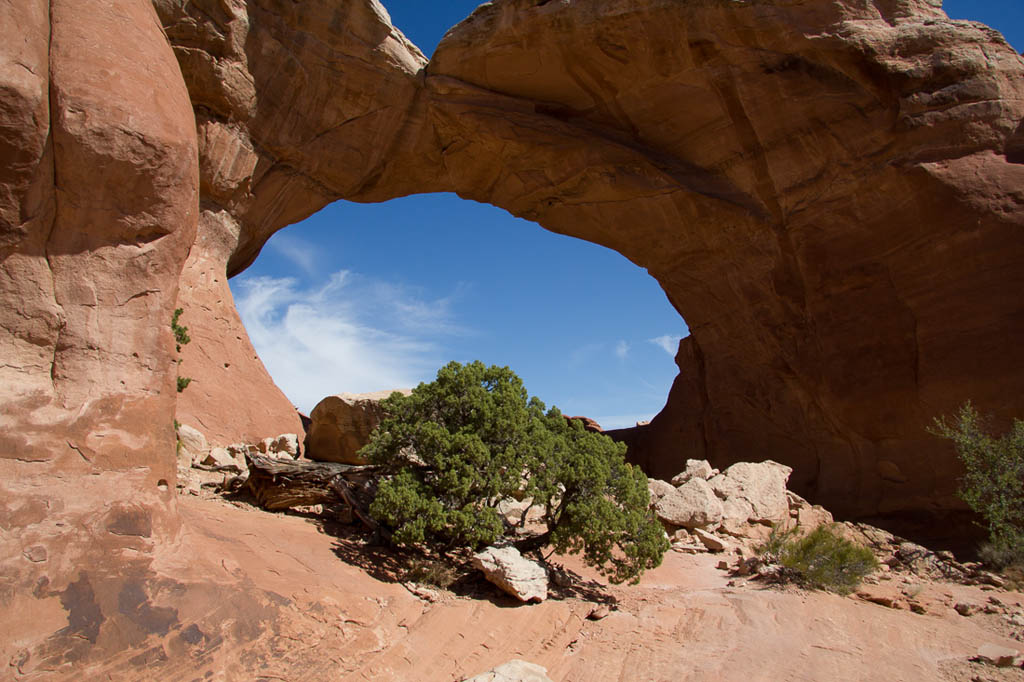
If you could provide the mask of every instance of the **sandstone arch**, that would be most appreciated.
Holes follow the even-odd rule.
[[[246,267],[271,232],[337,198],[374,201],[411,192],[447,190],[500,206],[553,230],[609,246],[652,273],[694,329],[677,356],[681,371],[666,410],[649,428],[628,435],[637,458],[654,473],[667,474],[689,455],[720,461],[770,457],[794,464],[800,490],[848,515],[868,515],[954,508],[955,465],[923,428],[968,396],[1005,416],[1017,410],[1018,356],[1010,347],[1024,330],[1015,263],[1020,263],[1020,168],[1005,157],[1017,137],[1021,59],[988,29],[952,21],[924,0],[913,3],[841,3],[812,8],[790,3],[594,3],[567,8],[558,3],[500,2],[482,8],[448,34],[429,63],[385,24],[375,5],[348,5],[329,18],[289,15],[283,3],[250,2],[247,44],[276,47],[217,58],[223,71],[250,69],[255,86],[250,113],[219,110],[191,45],[178,38],[194,21],[183,15],[165,20],[199,113],[206,202],[220,202],[241,225],[227,261],[229,273]],[[226,195],[226,172],[255,163],[250,194]],[[358,26],[364,43],[308,35],[340,22]],[[323,103],[326,90],[363,91],[369,78],[380,98],[337,97],[310,109],[284,103]],[[221,78],[222,101],[244,100]],[[339,77],[326,63],[345,63]],[[241,163],[240,148],[255,158]]]
[[[338,198],[372,202],[415,192],[450,190],[498,205],[546,227],[612,247],[656,276],[693,331],[676,356],[681,370],[664,413],[634,439],[636,456],[657,474],[689,455],[720,461],[772,457],[794,465],[796,487],[846,516],[955,511],[953,457],[921,432],[923,424],[967,398],[1004,419],[1024,413],[1020,348],[1024,333],[1024,201],[1022,59],[992,31],[974,23],[948,21],[934,0],[734,1],[604,0],[584,4],[501,0],[482,8],[448,34],[430,63],[393,28],[376,0],[293,2],[289,0],[33,0],[0,6],[0,26],[19,26],[19,40],[0,41],[0,298],[0,527],[0,594],[10,614],[49,605],[22,637],[35,670],[80,659],[105,660],[171,628],[170,607],[149,603],[157,589],[180,590],[174,618],[225,619],[209,610],[216,584],[190,572],[173,500],[174,367],[168,322],[175,304],[188,308],[194,337],[191,375],[241,379],[218,393],[183,393],[225,436],[266,425],[266,416],[289,413],[282,397],[245,410],[245,402],[276,390],[245,343],[224,279],[246,267],[272,233]],[[255,598],[247,614],[280,606]]]

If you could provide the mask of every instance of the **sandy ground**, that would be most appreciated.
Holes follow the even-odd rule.
[[[241,583],[249,592],[269,595],[277,610],[255,638],[233,647],[226,644],[193,658],[191,670],[208,679],[316,680],[461,680],[516,657],[546,666],[552,679],[560,682],[760,680],[852,681],[1024,680],[1021,670],[1000,671],[967,661],[986,642],[1024,649],[1003,617],[995,614],[959,615],[952,606],[964,600],[983,605],[993,595],[1010,610],[1024,602],[1019,593],[923,581],[912,576],[886,575],[871,591],[911,597],[924,613],[891,608],[852,597],[764,587],[755,582],[736,581],[715,566],[722,556],[668,553],[662,566],[646,575],[638,586],[608,586],[570,558],[564,565],[579,576],[574,586],[541,604],[521,605],[480,580],[460,587],[455,592],[441,591],[436,602],[424,600],[395,580],[396,558],[384,550],[364,547],[360,538],[325,531],[318,523],[301,516],[265,513],[242,504],[183,496],[180,505],[187,530],[179,558],[197,551],[204,565],[189,564],[188,574],[201,568],[208,579],[224,582],[227,595]],[[153,671],[155,679],[176,679],[188,665]],[[611,613],[599,621],[586,617],[602,602],[612,604]],[[173,570],[174,558],[163,569]]]

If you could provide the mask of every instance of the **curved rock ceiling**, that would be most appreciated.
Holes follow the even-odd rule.
[[[634,458],[655,475],[673,474],[687,457],[707,457],[716,464],[772,458],[794,466],[793,487],[844,516],[909,515],[957,510],[955,457],[924,428],[968,398],[1001,421],[1024,414],[1024,164],[1024,61],[993,30],[944,17],[937,0],[595,0],[584,2],[500,0],[483,6],[447,34],[430,62],[398,32],[376,0],[26,0],[0,4],[0,28],[18,36],[0,42],[0,450],[0,596],[12,614],[47,596],[75,614],[71,621],[41,615],[24,641],[42,642],[31,660],[55,666],[120,645],[95,637],[104,618],[131,628],[160,628],[163,611],[134,600],[144,576],[165,575],[179,559],[153,562],[153,547],[179,536],[174,503],[174,416],[201,427],[217,442],[298,430],[297,418],[258,361],[235,311],[225,277],[245,269],[272,233],[341,198],[371,203],[416,192],[451,191],[499,206],[550,229],[611,247],[654,275],[692,330],[676,355],[680,371],[664,410],[649,427],[626,433]],[[168,324],[174,307],[183,307],[193,336],[181,372],[197,379],[175,404],[176,360]]]
[[[222,275],[245,269],[270,234],[339,198],[374,202],[414,192],[447,191],[499,206],[550,229],[611,247],[654,275],[692,330],[676,357],[681,371],[664,410],[647,429],[621,434],[652,475],[671,475],[688,456],[717,462],[770,458],[792,464],[797,489],[843,514],[870,515],[957,508],[954,457],[924,427],[968,398],[1004,418],[1022,410],[1019,342],[1024,334],[1020,228],[1023,169],[1019,164],[1022,60],[997,34],[981,25],[947,19],[934,2],[680,2],[666,0],[557,3],[510,0],[484,5],[446,35],[429,64],[372,2],[301,4],[257,0],[224,15],[219,2],[157,3],[197,111],[202,202],[198,243],[184,274],[181,306],[216,312],[207,332],[187,353],[185,375],[226,377],[214,385],[241,396],[189,389],[178,412],[224,439],[243,429],[277,432],[265,424],[267,412],[290,418],[286,403],[251,357]]]

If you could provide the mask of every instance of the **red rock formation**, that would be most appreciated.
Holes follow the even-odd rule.
[[[710,458],[718,467],[743,459],[771,458],[793,465],[796,490],[847,515],[883,515],[960,508],[954,494],[957,466],[951,451],[924,431],[930,420],[968,398],[1004,419],[1022,411],[1018,350],[1024,331],[1019,241],[1022,165],[1021,59],[997,34],[977,24],[949,21],[931,2],[729,5],[664,2],[571,5],[508,0],[483,6],[446,36],[429,65],[368,3],[316,9],[260,0],[228,16],[212,1],[206,12],[159,3],[197,110],[204,195],[233,274],[250,262],[270,233],[339,197],[370,202],[415,191],[454,190],[468,198],[494,203],[551,229],[612,247],[655,275],[693,332],[680,346],[680,373],[663,413],[631,438],[634,457],[654,475],[669,476],[689,457]],[[262,368],[245,351],[236,358],[235,385],[254,390],[183,394],[183,410],[228,425],[254,395],[271,396]],[[241,331],[227,295],[187,284],[182,306],[198,295],[211,327],[209,358],[188,358],[189,375],[216,375]],[[285,414],[285,400],[259,399],[263,413]],[[296,100],[325,106],[291,107]]]
[[[633,454],[655,476],[675,473],[687,457],[708,458],[718,467],[738,460],[771,458],[794,466],[794,487],[844,514],[882,514],[957,506],[953,453],[923,431],[933,417],[969,397],[1003,416],[1023,412],[1018,342],[1024,337],[1024,300],[1016,294],[1024,280],[1021,203],[1024,172],[1012,151],[1024,110],[1019,99],[1022,59],[992,32],[978,25],[949,21],[929,3],[761,3],[742,5],[660,2],[583,6],[506,2],[485,6],[446,36],[429,65],[427,83],[446,167],[461,194],[500,205],[551,229],[611,246],[651,272],[693,331],[679,350],[680,374],[664,411],[647,429]]]
[[[1003,420],[1023,414],[1024,263],[1024,62],[998,35],[978,24],[948,21],[932,0],[836,0],[818,3],[621,0],[570,3],[500,0],[483,6],[446,36],[430,64],[390,24],[376,1],[26,0],[0,7],[0,301],[0,597],[4,614],[38,613],[30,623],[0,616],[5,659],[35,671],[169,653],[148,648],[149,635],[195,637],[187,618],[205,612],[201,630],[249,612],[272,622],[277,611],[202,611],[214,594],[235,605],[244,588],[218,592],[204,576],[173,577],[194,551],[178,535],[173,505],[175,370],[169,320],[179,306],[193,336],[182,372],[196,379],[177,408],[224,440],[297,431],[295,413],[250,351],[224,281],[245,268],[272,233],[339,198],[374,202],[413,192],[452,190],[618,251],[654,275],[693,331],[676,356],[681,370],[664,411],[636,437],[633,456],[657,476],[674,473],[689,456],[715,464],[771,458],[794,467],[793,488],[845,516],[956,510],[954,455],[923,431],[933,415],[950,412],[966,398]]]
[[[164,611],[143,611],[153,586],[145,584],[155,540],[173,537],[180,521],[174,510],[174,359],[169,326],[183,262],[195,234],[199,193],[194,118],[180,72],[151,5],[147,1],[33,0],[0,6],[0,156],[3,160],[0,196],[0,474],[0,624],[6,660],[29,671],[65,670],[76,661],[123,652],[159,622]]]
[[[570,422],[576,420],[582,422],[583,426],[586,431],[597,433],[603,433],[603,430],[598,422],[591,418],[583,416],[573,416],[563,415],[566,420]]]
[[[680,374],[663,414],[631,439],[634,458],[656,475],[671,475],[687,457],[707,457],[718,464],[770,457],[794,465],[796,489],[849,515],[886,514],[960,506],[953,495],[957,468],[950,451],[923,431],[930,419],[969,398],[1003,418],[1021,410],[1016,346],[1024,331],[1019,285],[1021,148],[1020,59],[996,34],[976,24],[949,21],[929,2],[729,5],[653,2],[587,6],[509,1],[486,5],[448,34],[429,65],[368,3],[316,9],[261,0],[226,16],[215,2],[161,8],[198,113],[204,204],[217,214],[218,251],[230,247],[229,274],[244,268],[272,232],[339,197],[369,202],[416,191],[451,190],[537,221],[546,227],[616,249],[654,274],[693,332],[680,348]],[[246,401],[259,394],[259,413],[286,414],[258,363],[230,348],[243,333],[220,278],[214,289],[186,284],[182,305],[199,295],[217,332],[187,351],[188,375],[223,375],[218,359],[232,358],[233,384],[253,390],[184,393],[179,411],[241,428]],[[338,24],[353,27],[346,36],[330,32]],[[324,106],[292,107],[294,101],[328,103]],[[223,256],[206,256],[214,272]],[[208,359],[191,357],[208,346]]]

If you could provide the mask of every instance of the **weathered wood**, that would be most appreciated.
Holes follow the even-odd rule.
[[[359,518],[362,522],[369,530],[374,531],[378,530],[378,525],[374,519],[368,514],[369,501],[365,499],[365,494],[361,495],[354,490],[350,489],[350,486],[355,487],[360,493],[365,493],[365,486],[353,486],[353,484],[339,477],[332,481],[332,487],[339,497],[347,503],[355,516]]]
[[[335,482],[352,482],[357,484],[364,482],[376,472],[376,467],[364,465],[349,465],[337,463],[280,460],[260,455],[246,454],[249,471],[248,485],[260,506],[268,510],[281,510],[295,507],[342,501],[352,505],[353,499],[338,493],[339,486]],[[363,510],[352,508],[358,514]]]

